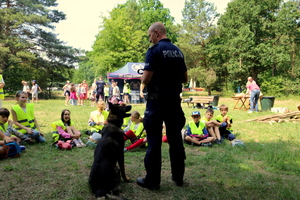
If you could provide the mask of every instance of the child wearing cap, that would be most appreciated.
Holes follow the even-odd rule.
[[[202,146],[207,146],[211,147],[212,145],[211,141],[212,143],[214,140],[214,138],[209,136],[209,134],[205,126],[205,123],[201,121],[200,122],[201,116],[199,111],[193,111],[191,117],[192,117],[192,121],[189,122],[187,127],[187,131],[184,138],[186,143],[190,144],[194,144]]]
[[[209,133],[214,139],[215,143],[217,144],[221,144],[221,138],[219,129],[220,123],[214,119],[213,120],[214,111],[211,109],[207,109],[205,115],[205,117],[200,121],[203,121],[204,122]]]
[[[215,117],[217,118],[215,118],[220,124],[219,129],[221,137],[224,138],[228,139],[230,141],[234,140],[235,138],[234,134],[232,132],[233,130],[231,125],[233,122],[232,116],[228,115],[228,106],[223,104],[219,107],[221,114]]]

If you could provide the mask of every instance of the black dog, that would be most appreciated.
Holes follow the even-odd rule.
[[[110,112],[107,120],[108,124],[104,126],[103,130],[101,131],[102,137],[98,143],[95,150],[94,155],[94,160],[90,174],[89,179],[89,184],[92,191],[97,197],[104,197],[114,191],[118,192],[118,188],[120,185],[121,178],[120,177],[120,172],[124,181],[128,181],[130,180],[126,177],[124,163],[124,132],[121,128],[123,122],[123,118],[130,116],[130,114],[126,114],[126,112],[131,111],[131,105],[125,106],[127,105],[120,106],[109,103],[109,108]],[[119,168],[116,166],[118,161]]]

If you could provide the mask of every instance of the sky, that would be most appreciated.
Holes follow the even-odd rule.
[[[76,48],[90,51],[93,44],[99,31],[99,26],[101,22],[100,15],[109,16],[110,11],[119,4],[122,4],[126,2],[126,0],[57,0],[58,6],[54,8],[65,13],[67,19],[59,22],[56,26],[55,32],[60,40],[65,42],[67,46],[72,46]],[[181,11],[183,10],[185,0],[160,0],[164,7],[170,9],[170,13],[175,19],[175,23],[181,23],[182,15]],[[217,8],[217,13],[224,13],[227,6],[227,3],[231,0],[207,0],[207,2],[212,2]]]

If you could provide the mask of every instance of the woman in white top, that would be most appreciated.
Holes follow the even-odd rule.
[[[23,87],[23,91],[27,93],[28,97],[27,102],[30,103],[30,97],[29,99],[30,95],[30,89],[26,81],[22,81]]]
[[[115,98],[119,98],[120,96],[120,92],[119,88],[116,83],[115,81],[113,84],[113,95]]]

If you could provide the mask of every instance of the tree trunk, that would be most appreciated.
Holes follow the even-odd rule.
[[[209,86],[207,87],[208,95],[209,97],[211,94],[211,87]]]

